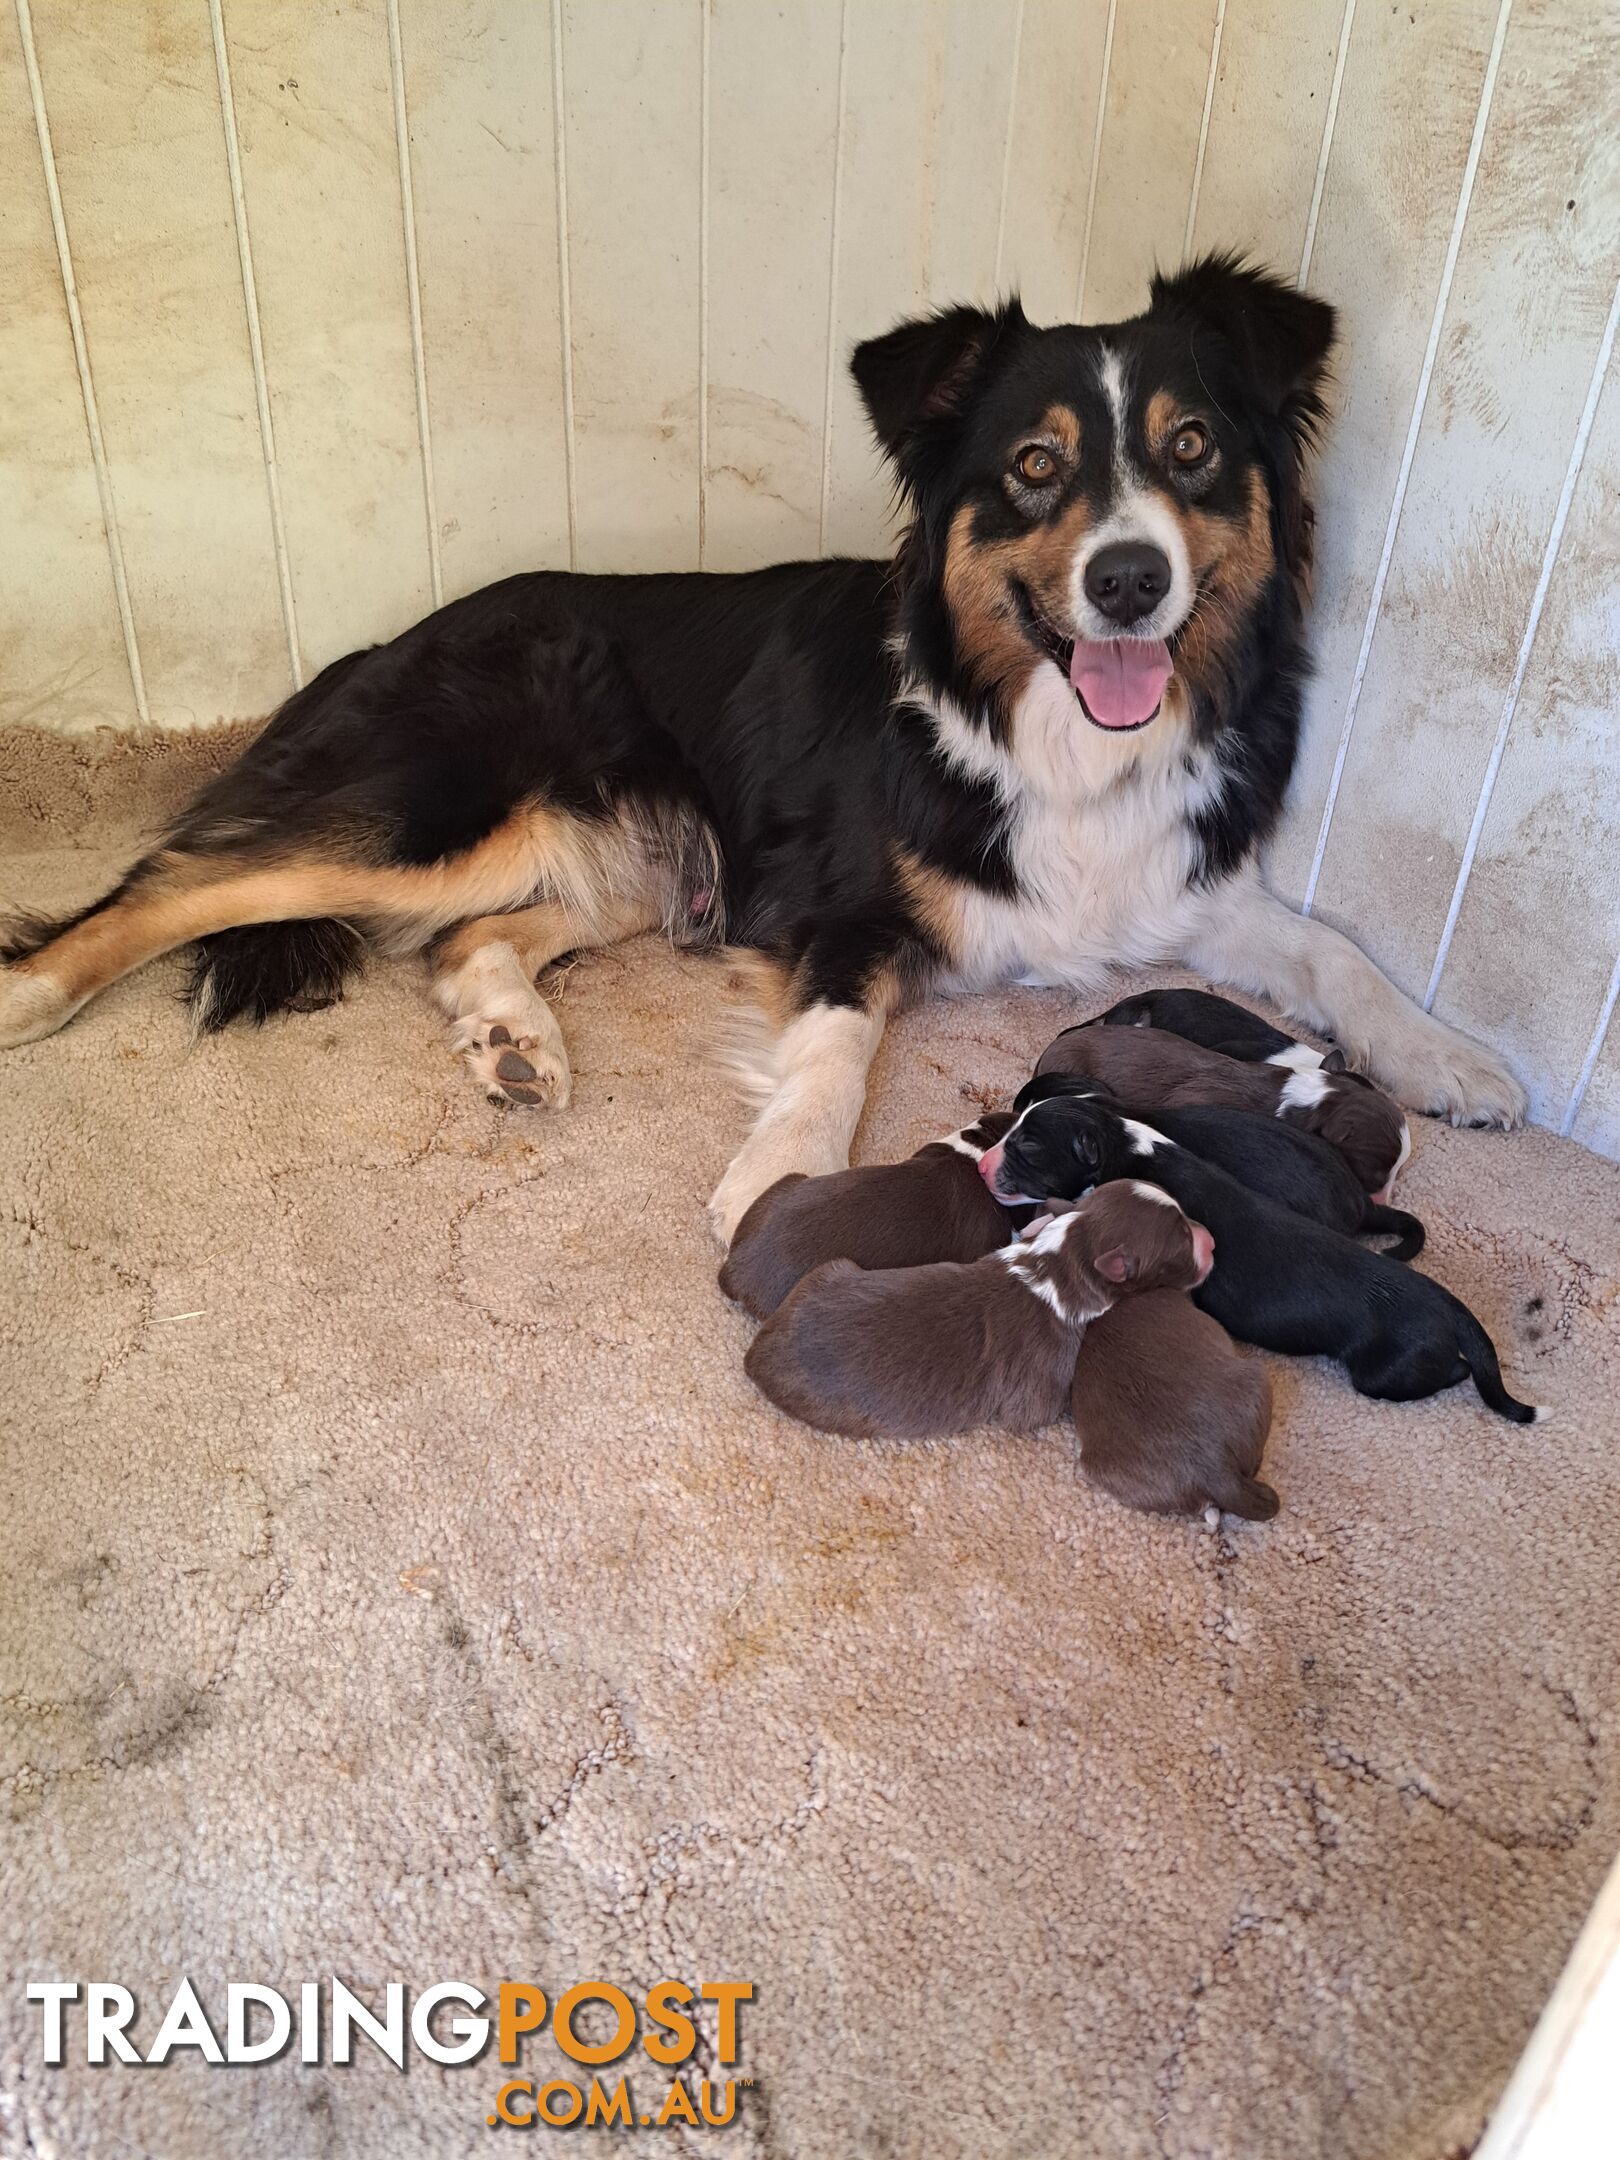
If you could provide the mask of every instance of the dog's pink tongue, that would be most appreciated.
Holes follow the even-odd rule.
[[[1111,728],[1134,728],[1150,718],[1160,703],[1171,674],[1171,659],[1164,641],[1123,639],[1103,642],[1076,640],[1071,660],[1070,681],[1083,698],[1089,715],[1100,725]]]

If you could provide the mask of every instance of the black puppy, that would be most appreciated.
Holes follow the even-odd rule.
[[[1422,1250],[1426,1235],[1420,1219],[1371,1199],[1338,1149],[1316,1135],[1285,1122],[1239,1109],[1193,1105],[1139,1110],[1110,1098],[1111,1107],[1148,1125],[1248,1187],[1300,1215],[1347,1235],[1394,1235],[1400,1242],[1386,1249],[1389,1258],[1406,1262]],[[1092,1097],[1105,1093],[1094,1080],[1053,1072],[1033,1078],[1017,1093],[1014,1112],[1064,1094]]]
[[[1502,1415],[1524,1424],[1542,1413],[1506,1393],[1492,1342],[1471,1312],[1441,1285],[1284,1208],[1151,1129],[1094,1099],[1061,1095],[1030,1106],[981,1162],[981,1173],[1004,1206],[1023,1193],[1072,1197],[1120,1177],[1155,1182],[1213,1234],[1218,1262],[1194,1300],[1238,1338],[1284,1354],[1329,1356],[1341,1362],[1359,1393],[1392,1400],[1425,1398],[1472,1375],[1483,1401]]]
[[[1347,1070],[1343,1051],[1316,1052],[1237,1004],[1210,992],[1188,989],[1169,989],[1140,993],[1123,1000],[1085,1025],[1155,1027],[1240,1061],[1273,1063],[1297,1070],[1319,1069],[1332,1074]]]

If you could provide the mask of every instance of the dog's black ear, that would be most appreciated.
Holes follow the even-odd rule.
[[[1235,349],[1245,377],[1268,412],[1284,421],[1298,437],[1311,433],[1322,416],[1321,396],[1335,334],[1335,314],[1330,305],[1229,253],[1211,253],[1170,276],[1155,274],[1151,287],[1151,313],[1181,315],[1220,334]]]
[[[995,355],[1027,325],[1020,304],[1014,299],[995,312],[962,305],[902,323],[887,333],[857,345],[851,360],[852,372],[881,448],[894,460],[903,480],[915,487],[919,451],[953,429],[965,414]]]

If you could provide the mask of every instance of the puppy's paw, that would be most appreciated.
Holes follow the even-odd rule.
[[[458,1024],[455,1043],[489,1101],[529,1107],[566,1108],[571,1098],[571,1071],[565,1049],[553,1023],[550,1040],[533,1033],[516,1034],[503,1022],[473,1018]]]
[[[1458,1125],[1513,1129],[1523,1124],[1527,1109],[1527,1093],[1502,1060],[1461,1033],[1425,1016],[1422,1028],[1413,1027],[1401,1042],[1376,1042],[1366,1063],[1372,1077],[1393,1093],[1405,1106]]]

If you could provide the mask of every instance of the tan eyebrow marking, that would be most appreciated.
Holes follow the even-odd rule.
[[[1072,464],[1078,458],[1080,445],[1080,425],[1078,417],[1071,407],[1061,404],[1052,404],[1043,415],[1035,433],[1049,439]]]

